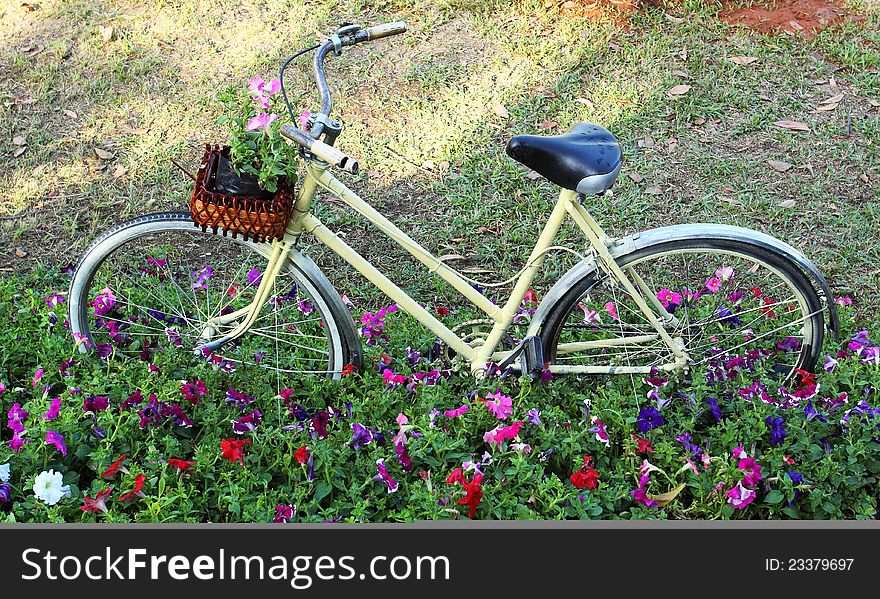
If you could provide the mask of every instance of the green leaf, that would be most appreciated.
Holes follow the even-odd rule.
[[[332,490],[332,486],[324,481],[321,481],[315,484],[314,498],[315,502],[318,502],[329,494]]]
[[[781,502],[784,498],[784,494],[778,490],[772,490],[765,498],[765,502],[769,504],[776,504]]]

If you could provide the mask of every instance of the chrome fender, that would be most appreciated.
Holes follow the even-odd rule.
[[[832,293],[824,277],[816,266],[798,250],[786,243],[766,234],[746,228],[727,225],[696,223],[655,228],[615,240],[609,248],[610,253],[616,258],[653,246],[676,240],[701,240],[707,238],[714,238],[740,242],[756,246],[796,265],[818,288],[820,299],[824,299],[827,306],[829,315],[827,327],[839,341],[839,319],[836,306],[832,300]],[[539,305],[528,329],[528,335],[537,335],[551,309],[577,282],[597,269],[595,259],[590,258],[577,264],[568,271],[552,286]]]

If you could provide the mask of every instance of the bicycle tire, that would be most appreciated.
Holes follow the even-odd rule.
[[[69,290],[69,317],[71,331],[89,343],[80,343],[80,351],[87,352],[97,347],[93,322],[94,310],[90,305],[93,281],[100,267],[122,248],[147,236],[165,234],[183,240],[186,235],[222,243],[226,242],[267,259],[272,245],[227,237],[203,231],[193,224],[190,214],[186,212],[163,212],[140,216],[118,224],[104,232],[87,247],[75,268]],[[321,328],[327,332],[328,346],[326,367],[318,370],[338,379],[344,366],[351,365],[357,370],[362,370],[362,351],[359,337],[349,310],[327,278],[308,257],[294,250],[289,255],[282,270],[296,285],[300,285],[314,302],[321,321]]]
[[[620,268],[634,267],[665,256],[699,252],[737,257],[762,266],[777,274],[793,292],[803,314],[803,340],[800,344],[797,359],[783,376],[787,381],[798,369],[813,372],[821,352],[824,335],[824,319],[821,299],[813,286],[797,265],[781,256],[755,244],[746,241],[714,238],[661,241],[616,258]],[[566,322],[581,300],[609,278],[601,269],[594,269],[580,279],[550,307],[538,330],[545,350],[545,357],[552,365],[560,362],[558,347]]]

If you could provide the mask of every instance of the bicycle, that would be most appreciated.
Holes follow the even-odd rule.
[[[795,248],[768,235],[740,227],[712,224],[673,225],[615,238],[606,234],[585,206],[589,197],[599,197],[614,184],[622,164],[621,146],[612,134],[598,125],[579,124],[560,136],[515,136],[506,147],[508,155],[560,186],[560,194],[522,270],[503,284],[513,284],[509,299],[496,305],[465,276],[418,244],[333,175],[331,166],[355,174],[359,163],[333,146],[342,124],[330,118],[332,103],[323,65],[330,51],[338,55],[348,46],[406,32],[404,22],[363,29],[352,24],[314,47],[313,70],[322,105],[305,131],[286,123],[281,132],[298,148],[306,171],[285,236],[271,243],[255,243],[195,228],[188,212],[163,212],[138,217],[109,228],[86,249],[75,270],[69,292],[69,322],[83,352],[137,356],[176,349],[183,355],[198,354],[226,369],[257,366],[281,373],[315,373],[337,378],[364,365],[361,338],[346,304],[321,270],[298,246],[307,233],[332,250],[447,345],[448,355],[481,377],[491,363],[536,376],[541,373],[647,375],[700,368],[710,376],[738,364],[763,362],[781,381],[816,367],[826,326],[837,336],[838,318],[828,285],[817,268]],[[486,315],[490,329],[478,331],[447,326],[320,221],[310,210],[319,189],[338,197]],[[533,312],[522,313],[521,302],[566,218],[571,218],[587,239],[578,263],[558,279]],[[526,332],[517,338],[509,336],[514,319]]]

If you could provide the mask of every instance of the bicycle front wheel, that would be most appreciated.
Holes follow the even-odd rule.
[[[653,245],[618,258],[618,263],[640,292],[671,338],[686,352],[689,369],[703,371],[708,382],[729,378],[738,370],[756,370],[759,364],[780,379],[788,379],[799,369],[812,372],[821,351],[824,320],[821,299],[797,266],[758,246],[739,241],[706,238],[673,241]],[[642,310],[620,284],[599,269],[583,277],[557,303],[541,326],[541,337],[551,363],[564,372],[595,372],[613,367],[617,372],[640,373],[675,363],[675,355]]]
[[[269,292],[267,300],[246,334],[215,349],[200,349],[213,340],[222,339],[239,325],[256,296],[272,248],[271,244],[250,242],[205,232],[194,226],[189,213],[175,212],[142,216],[113,227],[90,245],[79,262],[70,285],[69,304],[71,330],[86,347],[107,358],[112,355],[148,359],[160,351],[164,362],[182,366],[202,359],[231,371],[241,367],[273,370],[280,374],[303,373],[339,375],[348,363],[360,369],[361,347],[349,311],[332,286],[310,260],[300,255],[288,255]]]

